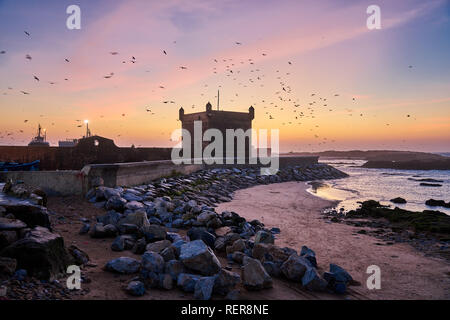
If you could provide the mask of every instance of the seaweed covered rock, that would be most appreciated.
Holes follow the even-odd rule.
[[[411,228],[417,232],[430,232],[435,233],[450,234],[450,217],[444,213],[439,211],[435,211],[425,210],[421,212],[416,212],[404,210],[397,207],[392,209],[382,205],[378,202],[373,200],[369,200],[361,203],[361,205],[359,209],[349,211],[346,215],[347,218],[360,217],[384,218],[398,227],[406,229],[407,228]]]
[[[392,203],[399,204],[404,204],[408,202],[403,198],[399,197],[395,197],[397,198],[394,198],[390,200]]]

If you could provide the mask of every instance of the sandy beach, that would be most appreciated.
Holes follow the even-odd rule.
[[[235,211],[248,220],[257,219],[264,223],[268,228],[277,227],[281,229],[281,234],[277,235],[276,244],[280,246],[288,246],[300,250],[302,245],[306,245],[316,252],[319,268],[323,271],[327,271],[329,263],[335,263],[347,269],[355,280],[359,281],[362,285],[350,287],[362,298],[373,299],[450,299],[450,264],[443,259],[428,257],[407,244],[399,244],[387,245],[380,240],[368,235],[355,233],[362,228],[328,222],[323,219],[321,213],[325,208],[333,206],[333,202],[319,198],[307,192],[308,184],[301,182],[287,182],[285,183],[258,186],[236,192],[233,201],[221,204],[216,208],[216,212],[229,211]],[[369,265],[378,265],[381,270],[381,290],[369,290],[366,286],[367,277],[366,270]]]

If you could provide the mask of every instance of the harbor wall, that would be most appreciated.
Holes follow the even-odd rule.
[[[41,188],[49,195],[65,196],[70,195],[83,195],[91,188],[101,180],[105,186],[111,187],[120,186],[133,186],[148,183],[153,180],[163,177],[167,177],[180,174],[184,175],[207,168],[229,168],[236,167],[240,168],[251,167],[266,167],[269,165],[234,164],[226,165],[185,164],[179,165],[175,164],[170,160],[165,160],[161,161],[150,161],[127,163],[99,164],[93,164],[87,165],[80,170],[33,171],[22,171],[0,172],[0,182],[4,182],[11,178],[14,181],[22,181],[26,184]],[[288,166],[307,166],[318,162],[318,157],[314,156],[304,157],[279,157],[280,168]]]

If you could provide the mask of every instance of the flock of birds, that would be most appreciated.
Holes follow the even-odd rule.
[[[330,113],[335,112],[342,114],[342,110],[337,110],[336,104],[341,94],[335,93],[328,97],[315,93],[310,93],[308,97],[301,99],[297,97],[290,83],[291,73],[295,71],[293,61],[287,61],[285,67],[278,68],[274,74],[267,74],[258,64],[256,60],[261,60],[253,58],[235,60],[231,58],[213,59],[211,73],[217,77],[223,77],[217,81],[223,84],[232,81],[234,86],[241,88],[244,94],[254,93],[253,89],[265,87],[270,81],[270,88],[263,91],[271,97],[251,96],[254,100],[252,105],[262,110],[266,119],[278,121],[279,114],[282,119],[290,119],[280,123],[281,126],[302,125],[306,119],[311,119],[314,124],[309,129],[316,140],[315,145],[322,145],[336,142],[337,141],[319,135],[320,127],[317,123],[317,119],[326,112]],[[352,108],[346,107],[343,112],[349,116],[364,117],[364,113],[354,111],[358,106],[356,97],[351,97],[351,102],[343,101],[352,104]],[[14,141],[14,132],[5,130],[0,132],[0,139],[4,140],[8,138]],[[134,55],[127,59],[121,59],[122,64],[130,63],[135,64],[139,62]],[[233,104],[241,97],[241,92],[236,92],[228,103]],[[151,115],[155,115],[154,107],[144,105],[145,112]],[[168,98],[161,101],[162,105],[176,104],[175,100]],[[114,71],[102,76],[106,80],[117,76]],[[82,120],[77,119],[74,124],[78,128],[83,127]],[[42,82],[40,75],[32,74],[33,79],[37,82]],[[166,85],[160,85],[152,90],[166,90]],[[260,57],[269,57],[269,52],[259,52]],[[108,53],[113,56],[121,56],[118,51],[112,51]],[[160,52],[164,56],[169,56],[168,49],[164,49]],[[30,95],[31,91],[19,90],[22,95]],[[182,71],[188,70],[187,66],[183,65],[178,67]],[[33,59],[31,55],[26,54],[25,59],[29,61]],[[199,107],[203,108],[203,105],[192,104],[192,109]],[[235,41],[235,46],[243,46],[242,42]],[[32,37],[28,31],[23,31],[27,37]],[[65,63],[71,63],[70,58],[64,58]],[[57,85],[56,81],[47,81],[51,85]],[[204,84],[203,89],[209,90],[208,84]],[[274,85],[276,89],[273,93],[269,92]],[[206,92],[201,92],[199,97],[204,97]],[[1,50],[0,54],[5,55],[7,51]],[[123,132],[116,137],[120,137],[128,132]],[[126,113],[122,113],[121,117],[126,117]],[[28,118],[23,123],[29,123]],[[63,81],[70,81],[67,77]],[[11,86],[7,90],[14,90]],[[23,129],[18,131],[23,134]],[[414,68],[410,64],[409,69]],[[412,117],[408,113],[407,118]],[[391,125],[387,122],[386,127]],[[285,71],[286,67],[291,69]],[[167,134],[163,131],[161,135]],[[125,129],[124,125],[119,126]],[[220,83],[219,88],[223,87]],[[339,103],[343,102],[340,98]],[[100,118],[104,118],[103,114]]]

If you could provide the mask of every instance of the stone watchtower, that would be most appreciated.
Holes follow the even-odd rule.
[[[224,138],[224,156],[226,156],[226,129],[241,129],[245,131],[252,128],[252,121],[254,118],[254,108],[251,106],[248,113],[244,112],[237,112],[217,110],[213,110],[210,102],[206,103],[206,111],[188,114],[185,114],[183,108],[179,108],[179,119],[182,123],[182,128],[188,131],[191,135],[191,150],[194,150],[194,121],[202,121],[202,135],[207,129],[214,128],[220,130]],[[249,154],[248,150],[251,144],[251,138],[246,140],[245,142],[246,158]],[[210,143],[211,142],[207,141],[203,141],[202,150]],[[235,156],[236,154],[236,140],[235,142]]]

